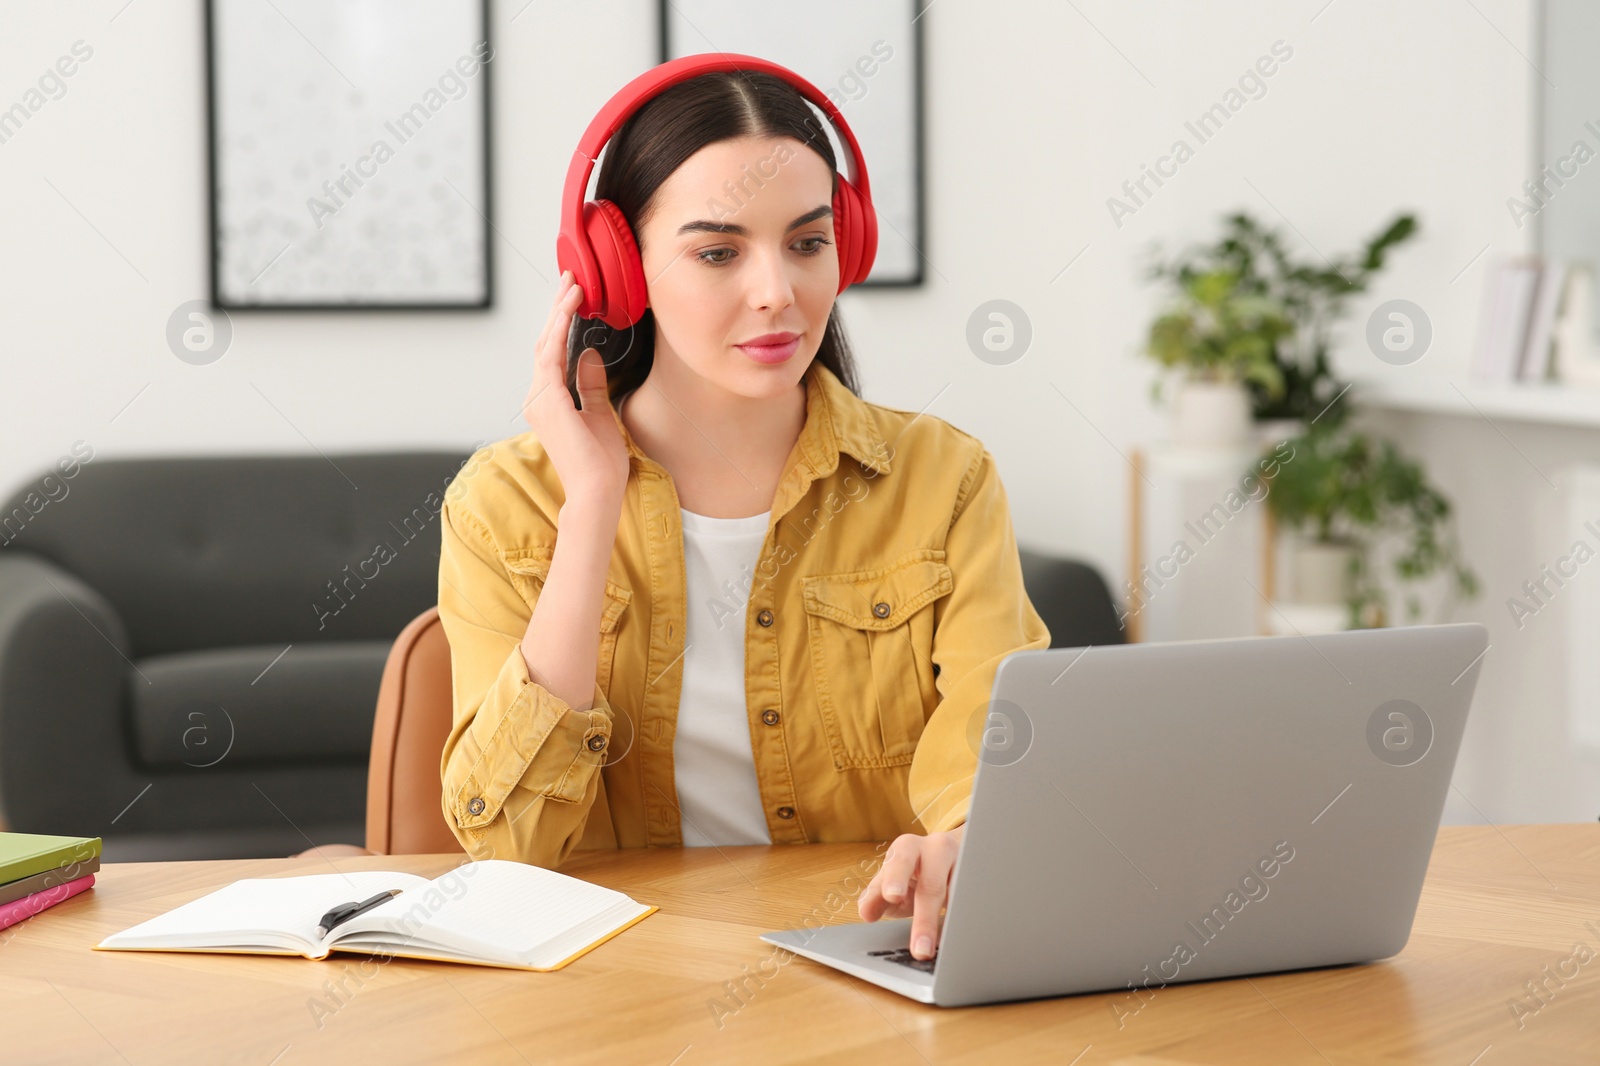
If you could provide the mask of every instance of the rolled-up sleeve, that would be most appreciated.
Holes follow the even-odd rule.
[[[946,560],[952,571],[953,590],[936,603],[932,658],[938,670],[936,685],[942,698],[926,722],[910,767],[908,784],[911,807],[928,833],[949,831],[965,823],[995,674],[1002,659],[1016,651],[1049,648],[1051,638],[1048,629],[1026,594],[1008,500],[992,455],[981,447],[970,464],[945,544]]]
[[[442,510],[438,610],[451,652],[453,720],[441,757],[442,807],[446,823],[472,857],[512,859],[549,868],[558,866],[579,842],[598,791],[605,746],[598,752],[589,749],[590,737],[610,738],[613,711],[596,685],[593,707],[579,711],[530,678],[520,645],[532,608],[511,582],[487,526],[456,501],[447,500]]]

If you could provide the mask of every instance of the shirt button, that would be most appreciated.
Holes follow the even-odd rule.
[[[606,745],[607,741],[605,736],[599,734],[590,737],[586,743],[589,750],[597,752],[602,750]]]
[[[778,712],[774,709],[769,708],[763,711],[761,717],[763,722],[769,726],[773,726],[779,723],[780,717]]]
[[[773,615],[771,611],[767,609],[763,609],[757,616],[758,623],[765,627],[771,626],[773,621]]]
[[[794,808],[787,806],[780,806],[776,812],[780,818],[789,819],[793,818],[795,814]]]
[[[485,801],[480,797],[473,797],[468,804],[468,810],[470,814],[475,815],[481,814],[484,810],[486,806]]]
[[[885,602],[879,602],[873,606],[873,612],[877,618],[886,618],[891,612],[890,605]]]

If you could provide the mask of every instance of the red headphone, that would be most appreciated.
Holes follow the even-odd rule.
[[[605,143],[642,106],[660,92],[680,82],[708,72],[735,70],[769,73],[787,81],[821,109],[836,128],[851,157],[850,178],[840,175],[832,204],[836,245],[840,268],[839,291],[868,277],[877,248],[877,227],[864,160],[855,136],[836,107],[815,86],[787,68],[749,55],[710,53],[682,57],[659,65],[631,80],[605,105],[590,124],[573,155],[565,183],[556,255],[561,272],[571,269],[583,295],[574,313],[581,318],[598,318],[617,330],[637,323],[648,305],[646,283],[636,240],[620,208],[605,199],[584,202],[592,170]]]

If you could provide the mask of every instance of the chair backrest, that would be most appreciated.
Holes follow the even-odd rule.
[[[441,755],[452,723],[451,666],[449,646],[436,607],[431,607],[408,624],[393,644],[382,678],[375,717],[368,783],[366,848],[374,853],[393,854],[465,853],[446,823],[442,812]]]

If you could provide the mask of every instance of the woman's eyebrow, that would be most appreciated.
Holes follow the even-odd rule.
[[[720,223],[708,220],[696,220],[685,224],[678,229],[677,235],[681,236],[693,232],[705,232],[749,236],[749,230],[742,225],[731,223]],[[825,205],[813,209],[798,217],[790,223],[785,232],[789,231],[821,218],[833,216],[831,206]]]

